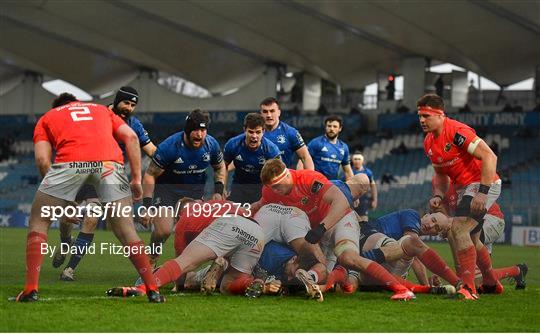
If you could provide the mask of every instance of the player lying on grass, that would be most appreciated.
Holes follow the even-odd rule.
[[[257,212],[254,217],[261,225],[265,234],[265,239],[267,242],[274,241],[289,246],[295,253],[299,255],[299,260],[309,269],[307,272],[300,268],[294,275],[305,284],[308,291],[308,295],[319,301],[323,300],[322,294],[319,290],[317,283],[326,281],[327,274],[326,263],[326,259],[319,245],[307,242],[305,238],[310,229],[310,224],[309,219],[305,212],[296,207],[290,206],[286,206],[272,203],[262,206]]]
[[[288,245],[299,254],[298,262],[302,261],[303,268],[309,269],[308,271],[298,268],[293,274],[305,287],[309,297],[322,302],[323,297],[316,282],[326,280],[326,266],[322,262],[326,261],[319,246],[315,244],[308,243],[304,238],[309,229],[309,222],[306,214],[298,208],[284,206],[276,204],[270,204],[262,207],[257,213],[254,218],[260,225],[263,231],[264,240],[280,242]],[[175,250],[177,255],[181,254],[185,248],[211,220],[211,218],[205,219],[205,223],[201,224],[201,218],[193,217],[194,210],[188,206],[182,212],[181,218],[176,226],[175,235]],[[219,284],[220,278],[226,267],[226,260],[219,258],[214,261],[211,267],[209,265],[202,268],[185,280],[189,289],[200,287],[202,292],[208,294],[212,293]],[[205,203],[214,206],[218,204],[236,206],[240,204],[229,202],[216,202],[210,201]],[[238,214],[249,214],[243,208]],[[186,283],[179,282],[178,287],[186,286]],[[208,217],[213,212],[208,212]]]
[[[442,212],[438,212],[424,215],[421,220],[421,229],[423,234],[430,235],[438,235],[443,238],[447,238],[453,222],[453,217],[449,217]],[[528,266],[524,263],[508,267],[500,268],[494,268],[493,271],[498,280],[505,278],[511,278],[515,280],[516,284],[515,289],[525,289],[526,285],[525,277],[528,271]],[[476,280],[480,288],[479,292],[484,293],[495,293],[499,294],[503,292],[502,286],[497,286],[494,290],[492,286],[484,286],[480,276],[477,275]],[[492,219],[487,214],[485,215],[486,223],[483,224],[484,233],[487,235],[493,233],[493,226],[499,225],[494,221],[488,222]],[[448,239],[452,249],[452,241],[450,237]]]
[[[289,246],[273,241],[269,241],[265,246],[262,254],[257,265],[252,275],[266,283],[257,286],[253,285],[246,291],[246,295],[250,297],[257,297],[263,294],[276,294],[278,293],[287,294],[304,291],[309,298],[313,298],[313,287],[305,282],[297,278],[297,274],[302,265],[299,257]],[[208,277],[218,274],[221,270],[212,272],[213,267],[218,266],[222,268],[226,268],[228,264],[226,260],[222,258],[217,258],[211,266],[207,265],[196,272],[189,273],[177,286],[179,290],[195,290],[204,289],[204,285],[208,283]],[[215,281],[218,287],[221,279],[217,278]]]
[[[327,260],[327,268],[331,270],[336,262],[350,269],[368,272],[395,293],[391,298],[395,300],[409,300],[414,298],[414,294],[401,284],[381,266],[375,262],[360,256],[359,252],[358,243],[360,233],[356,215],[349,206],[346,199],[339,189],[318,172],[306,170],[293,170],[287,169],[284,163],[277,159],[273,159],[266,162],[261,172],[261,180],[264,185],[261,199],[252,205],[254,213],[264,205],[271,203],[278,203],[299,208],[307,213],[312,229],[306,234],[305,239],[312,244],[320,243]]]
[[[441,257],[433,250],[428,247],[419,237],[421,233],[420,228],[420,217],[416,211],[408,209],[391,213],[371,222],[361,224],[361,229],[360,250],[363,256],[379,263],[389,262],[406,258],[413,259],[411,264],[415,272],[420,283],[424,285],[428,285],[428,281],[424,266],[428,267],[428,269],[446,280],[451,284],[455,286],[459,280],[456,274],[449,268]],[[340,189],[351,207],[369,188],[370,182],[368,177],[364,174],[357,174],[346,182],[338,180],[333,180],[334,185]],[[391,246],[369,250],[362,249],[363,244],[375,233],[381,233],[395,240],[399,240],[399,247]]]
[[[178,257],[167,261],[154,273],[157,283],[160,287],[177,280],[181,275],[197,269],[203,263],[214,260],[219,257],[226,257],[230,264],[224,274],[220,287],[221,293],[238,294],[243,294],[250,285],[260,283],[251,274],[261,254],[264,244],[264,233],[259,224],[249,217],[250,213],[231,202],[222,200],[211,200],[206,202],[196,201],[185,201],[182,205],[180,218],[175,229],[175,250]],[[127,287],[113,288],[107,291],[108,296],[131,296],[144,294],[146,290],[142,284],[135,287]],[[197,209],[202,205],[206,210]]]

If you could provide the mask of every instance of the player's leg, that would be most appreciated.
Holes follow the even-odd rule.
[[[230,262],[237,269],[242,270],[250,274],[258,259],[262,250],[262,231],[260,226],[246,218],[240,217],[217,218],[195,238],[176,259],[165,262],[155,274],[157,280],[160,286],[172,281],[179,277],[182,273],[186,273],[195,269],[202,263],[211,260],[222,257],[234,252]],[[255,262],[242,260],[245,256],[248,260],[255,256]]]
[[[159,295],[158,286],[154,277],[152,274],[152,269],[148,257],[144,252],[144,243],[137,234],[133,221],[133,219],[130,212],[127,216],[119,215],[108,215],[107,218],[108,223],[114,234],[123,245],[129,247],[130,251],[130,255],[129,258],[132,263],[145,284],[147,292],[149,298],[149,302],[162,302],[164,301],[163,297]],[[127,206],[132,207],[132,202],[130,197],[126,197],[110,203],[115,206],[122,208]],[[104,203],[105,208],[108,203]],[[103,198],[99,197],[104,202]]]
[[[310,228],[307,216],[301,215],[280,224],[281,238],[298,254],[303,265],[303,267],[309,268],[308,273],[312,278],[315,283],[325,282],[327,276],[326,263],[326,259],[319,245],[308,243],[304,238]]]
[[[158,215],[152,219],[153,231],[152,230],[150,241],[151,249],[158,250],[163,249],[163,245],[170,235],[175,221],[175,217],[173,207],[164,205],[164,206],[157,206]],[[157,252],[150,254],[150,260],[153,266],[155,267],[157,263],[158,259],[161,254]]]
[[[472,235],[473,242],[475,246],[477,253],[477,261],[476,263],[482,274],[482,289],[484,293],[494,293],[501,294],[504,289],[502,285],[497,278],[493,270],[491,262],[491,258],[490,254],[488,250],[485,246],[480,239],[481,232],[479,231]]]
[[[67,217],[63,217],[59,219],[59,224],[60,240],[61,244],[57,247],[54,253],[52,263],[53,267],[56,268],[60,267],[64,262],[66,258],[67,251],[72,244],[73,240],[72,239],[71,232],[73,228],[73,223]]]
[[[365,272],[369,274],[380,282],[383,286],[387,286],[395,293],[392,299],[399,299],[408,300],[414,298],[414,294],[401,284],[383,267],[379,264],[375,262],[360,256],[359,251],[360,228],[356,221],[356,215],[352,212],[341,219],[329,232],[333,234],[334,253],[337,257],[338,263],[348,269]]]
[[[22,302],[35,301],[38,299],[37,291],[38,291],[39,274],[45,252],[42,247],[47,247],[47,232],[51,222],[52,215],[58,210],[62,210],[68,203],[73,201],[78,191],[88,176],[77,173],[76,169],[68,168],[68,163],[63,164],[56,164],[52,168],[48,171],[39,187],[32,204],[29,220],[29,226],[27,238],[26,253],[26,282],[24,291],[19,294],[14,300]],[[61,214],[61,212],[56,212],[56,214]]]
[[[399,240],[399,243],[404,251],[404,253],[410,257],[416,257],[433,273],[441,277],[454,286],[458,283],[459,279],[456,274],[444,261],[437,252],[430,248],[415,234],[408,234]]]
[[[117,163],[111,163],[114,168],[114,172],[110,174],[110,169],[104,167],[101,173],[97,173],[92,176],[100,202],[103,203],[105,217],[114,234],[122,244],[124,246],[129,248],[129,258],[145,284],[149,301],[158,303],[165,302],[164,298],[159,294],[157,286],[148,257],[144,251],[144,243],[137,234],[133,220],[133,205],[131,197],[130,184],[122,165]]]
[[[229,234],[229,238],[236,241],[237,245],[234,250],[229,250],[229,267],[222,280],[220,287],[221,293],[238,294],[244,294],[246,291],[255,280],[252,273],[261,255],[265,243],[263,230],[258,224],[248,218],[240,217],[236,217],[226,221],[227,224],[235,223],[237,225],[232,227],[233,234]],[[256,297],[264,292],[264,282],[260,281],[253,289],[251,297]]]
[[[46,194],[38,190],[33,201],[30,213],[26,247],[26,275],[25,288],[15,299],[15,301],[25,302],[38,301],[37,291],[39,290],[39,276],[42,263],[48,247],[47,242],[47,233],[52,219],[42,214],[42,208],[51,208],[55,207],[62,208],[67,204],[67,201]],[[45,252],[43,249],[45,246]]]
[[[81,224],[81,229],[74,242],[75,249],[75,253],[72,254],[66,267],[60,275],[60,279],[66,281],[74,281],[75,279],[74,272],[80,262],[86,253],[93,240],[95,230],[99,222],[100,218],[98,210],[100,205],[97,195],[92,186],[92,197],[85,200],[86,206],[85,204],[86,210],[85,215]]]
[[[525,277],[526,277],[528,271],[528,267],[526,263],[521,263],[523,264],[518,264],[513,266],[501,268],[494,268],[494,272],[498,279],[500,280],[504,278],[511,278],[515,280],[516,284],[515,288],[516,290],[525,289],[526,285]]]

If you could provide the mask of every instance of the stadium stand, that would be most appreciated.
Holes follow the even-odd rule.
[[[355,127],[346,127],[340,137],[348,142],[351,153],[359,149],[363,152],[367,167],[372,170],[379,185],[379,207],[371,213],[374,218],[399,208],[411,207],[422,210],[426,209],[426,200],[431,190],[431,180],[433,170],[423,151],[423,133],[403,133],[386,135],[382,138],[376,134],[368,134],[362,133],[360,137]],[[515,129],[491,129],[488,135],[478,131],[488,144],[496,142],[499,148],[498,171],[505,181],[504,190],[499,202],[507,217],[519,216],[523,224],[539,225],[540,210],[536,205],[540,192],[540,150],[536,147],[538,138],[522,135]],[[0,128],[13,135],[14,141],[11,145],[12,156],[0,162],[0,214],[16,211],[27,213],[39,181],[33,158],[33,145],[31,139],[33,126],[18,118],[8,117],[0,123]],[[160,115],[152,117],[147,114],[140,115],[153,141],[158,143],[180,129],[184,118]],[[231,136],[241,132],[241,123],[229,124],[220,124],[218,119],[213,125],[210,133],[215,136],[222,146]],[[318,135],[323,130],[312,127],[302,131],[306,142]],[[387,172],[392,174],[398,182],[380,185],[381,176]],[[403,141],[409,152],[405,154],[391,154],[392,150],[396,149]],[[207,189],[212,189],[212,175],[209,175]]]

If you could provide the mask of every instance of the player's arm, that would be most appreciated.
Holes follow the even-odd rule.
[[[303,166],[303,169],[314,170],[314,164],[311,156],[306,146],[301,146],[303,147],[298,148],[295,152],[299,158],[299,166]],[[301,162],[303,164],[301,165],[300,164]]]
[[[145,172],[143,179],[143,199],[147,202],[151,202],[154,193],[156,178],[163,174],[165,170],[160,167],[153,161],[151,161],[148,167]]]
[[[45,176],[51,165],[52,155],[52,148],[51,144],[47,141],[42,140],[37,142],[34,144],[35,160],[36,165],[42,178]]]
[[[142,149],[145,154],[149,157],[151,158],[156,150],[157,150],[157,147],[151,142],[149,142],[149,143],[143,146]]]
[[[488,145],[480,138],[476,136],[466,150],[477,159],[482,161],[481,176],[481,183],[478,191],[471,202],[471,211],[474,213],[482,213],[486,208],[487,195],[491,185],[496,175],[497,157]]]
[[[152,160],[147,168],[143,177],[143,202],[142,207],[147,209],[140,212],[139,222],[144,226],[148,226],[150,221],[151,217],[146,214],[148,209],[152,204],[153,196],[156,182],[156,178],[164,173],[164,169],[160,167]]]
[[[482,161],[481,180],[481,184],[489,186],[492,183],[496,173],[497,157],[488,145],[480,138],[476,137],[468,146],[467,151],[477,159]]]
[[[225,187],[227,180],[227,166],[223,160],[218,164],[211,166],[214,170],[214,181],[215,189],[212,198],[216,200],[224,199]]]
[[[345,178],[345,182],[346,181],[350,179],[354,176],[352,169],[349,151],[349,149],[347,145],[345,145],[344,150],[344,154],[343,159],[341,163]]]
[[[444,196],[448,190],[450,182],[450,178],[445,174],[438,171],[438,168],[434,168],[435,172],[432,180],[433,186],[433,195],[429,202],[431,211],[438,211],[444,198]]]
[[[126,124],[121,124],[114,132],[114,136],[120,141],[124,143],[127,157],[130,164],[131,172],[131,186],[133,194],[133,199],[137,201],[141,199],[142,195],[141,182],[141,155],[138,137],[134,131]]]
[[[378,204],[378,192],[377,185],[374,179],[372,179],[372,180],[370,183],[370,187],[372,199],[371,205],[372,209],[376,209]]]
[[[309,243],[318,243],[326,231],[332,228],[340,219],[344,217],[346,213],[350,211],[350,208],[347,200],[341,191],[335,186],[331,186],[323,195],[322,200],[331,206],[327,215],[318,226],[309,231],[305,238]]]
[[[354,176],[354,174],[353,172],[350,164],[345,164],[347,165],[342,165],[343,171],[345,176],[345,180],[348,180]]]

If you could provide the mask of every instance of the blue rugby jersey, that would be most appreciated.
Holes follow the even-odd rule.
[[[194,149],[187,146],[183,139],[184,132],[182,131],[172,135],[158,145],[157,149],[152,158],[153,162],[159,167],[166,171],[156,179],[156,184],[171,185],[184,185],[189,184],[194,186],[190,191],[184,188],[178,187],[168,188],[174,191],[179,195],[188,196],[192,196],[191,193],[203,191],[207,176],[206,170],[209,166],[220,164],[223,160],[223,154],[216,139],[209,135],[206,135],[203,145],[199,149]]]
[[[298,130],[281,121],[280,121],[278,125],[274,130],[270,131],[265,131],[264,138],[268,139],[276,145],[280,149],[281,158],[288,168],[295,168],[295,166],[292,166],[293,162],[293,156],[296,150],[306,145],[301,135]]]
[[[398,241],[403,236],[406,231],[411,231],[417,234],[420,234],[420,217],[417,211],[410,209],[406,209],[402,210],[399,210],[383,216],[373,221],[368,222],[362,230],[371,229],[384,234]]]
[[[268,139],[263,137],[262,140],[261,145],[254,151],[248,148],[245,141],[246,135],[243,133],[228,140],[224,147],[224,159],[226,163],[233,163],[235,167],[232,183],[235,184],[261,184],[260,175],[261,170],[266,160],[280,157],[280,151],[278,147]]]
[[[329,179],[337,179],[340,165],[345,166],[350,164],[349,149],[347,144],[338,139],[336,144],[331,143],[325,135],[322,135],[311,140],[308,145],[309,152],[313,159],[316,171],[318,171],[324,175]]]

